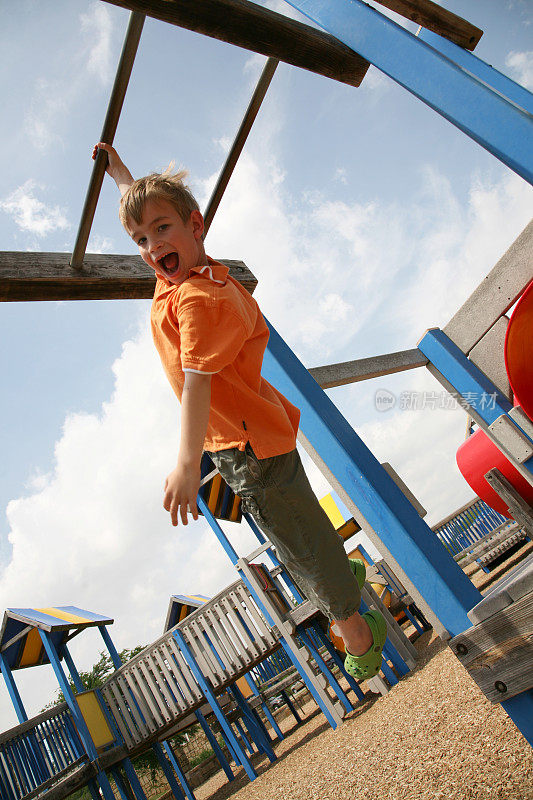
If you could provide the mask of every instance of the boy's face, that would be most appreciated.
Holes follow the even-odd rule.
[[[130,221],[127,228],[128,232],[137,244],[142,258],[159,276],[174,284],[179,285],[187,278],[191,268],[205,264],[205,254],[202,238],[204,227],[203,217],[199,211],[192,212],[187,223],[184,223],[178,212],[168,201],[151,199],[146,202],[140,224]]]

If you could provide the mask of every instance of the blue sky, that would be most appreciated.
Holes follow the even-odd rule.
[[[372,67],[359,90],[283,64],[278,69],[205,246],[213,257],[243,259],[260,280],[256,296],[268,316],[308,367],[414,347],[426,327],[444,324],[524,227],[533,212],[532,189],[489,154]],[[73,604],[116,616],[115,633],[119,646],[133,646],[160,633],[170,592],[215,592],[233,577],[202,522],[172,531],[160,506],[162,480],[174,463],[178,437],[178,412],[149,341],[147,301],[1,304],[0,315],[2,390],[0,402],[4,470],[0,482],[0,601],[4,606]],[[0,194],[0,238],[2,250],[68,251],[72,248],[91,170],[90,151],[99,136],[128,18],[127,12],[101,2],[21,0],[2,9],[2,188]],[[204,206],[257,79],[265,58],[162,23],[147,19],[115,141],[134,176],[165,167],[172,160],[189,169],[191,186]],[[451,411],[377,412],[372,398],[379,387],[395,392],[441,390],[426,373],[416,372],[332,390],[330,395],[378,456],[391,462],[436,520],[472,495],[455,468],[454,453],[463,436],[464,414]],[[475,52],[498,69],[533,89],[532,10],[527,0],[458,2],[444,4],[486,31]],[[132,253],[136,250],[117,222],[117,188],[106,178],[88,249],[97,252]],[[313,467],[309,471],[318,494],[328,489]],[[80,658],[91,662],[95,650],[80,644]],[[45,703],[29,688],[30,704],[39,709]],[[294,15],[281,1],[271,7]],[[0,708],[9,706],[0,689]]]

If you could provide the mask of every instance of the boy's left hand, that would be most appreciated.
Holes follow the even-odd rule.
[[[179,464],[167,477],[165,481],[164,492],[164,501],[163,503],[165,510],[170,512],[173,527],[178,525],[178,512],[181,517],[182,525],[188,525],[187,510],[189,509],[194,519],[198,520],[198,513],[196,500],[200,485],[200,469],[186,469]]]

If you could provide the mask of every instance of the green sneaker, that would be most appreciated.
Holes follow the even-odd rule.
[[[383,648],[387,638],[387,628],[385,620],[381,613],[375,610],[371,610],[363,614],[362,616],[368,624],[373,636],[373,643],[367,652],[359,656],[355,656],[346,651],[346,657],[344,665],[346,672],[360,680],[365,680],[373,677],[379,673],[381,666]]]
[[[360,559],[349,559],[350,567],[355,576],[360,590],[362,589],[365,583],[366,579],[366,566],[364,561]]]

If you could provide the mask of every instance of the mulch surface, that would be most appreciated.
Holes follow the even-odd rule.
[[[296,728],[292,717],[280,725],[289,734],[274,746],[278,761],[271,765],[265,757],[257,755],[252,759],[259,777],[251,783],[240,768],[235,780],[228,783],[222,771],[194,791],[198,800],[224,800],[231,797],[235,800],[453,800],[533,800],[533,750],[500,706],[491,704],[479,690],[445,644],[429,631],[415,643],[420,655],[418,666],[383,698],[368,692],[337,730],[333,731],[312,702],[305,706],[305,722]]]

